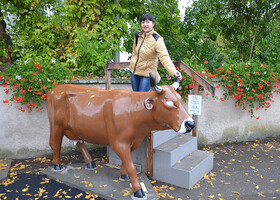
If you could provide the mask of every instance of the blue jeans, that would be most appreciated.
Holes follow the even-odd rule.
[[[133,91],[144,92],[150,91],[150,79],[149,77],[139,76],[132,73],[130,73],[131,77],[131,82]]]

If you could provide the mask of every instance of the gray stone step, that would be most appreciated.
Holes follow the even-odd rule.
[[[153,146],[154,148],[177,136],[181,134],[176,133],[173,129],[167,129],[169,130],[158,131],[154,131],[153,134]]]
[[[193,186],[206,174],[210,172],[213,168],[213,166],[214,154],[210,152],[197,150],[187,156],[179,161],[174,165],[172,166],[173,170],[180,171],[183,173],[181,174],[186,174],[184,179],[184,177],[181,175],[175,179],[179,180],[180,179],[182,181],[175,181],[177,182],[177,186],[190,189]],[[189,178],[188,179],[188,181],[185,181],[185,178]]]
[[[154,166],[154,177],[153,178],[160,181],[178,186],[184,188],[190,189],[191,188],[206,174],[212,170],[213,166],[213,153],[209,153],[205,151],[197,151],[197,150],[180,160],[172,166],[170,167],[166,167],[167,163],[165,163],[165,166],[161,166],[160,169],[155,169],[159,167],[158,165]]]
[[[173,165],[179,160],[180,160],[189,154],[197,149],[197,137],[192,137],[191,135],[183,134],[182,135],[178,135],[175,137],[162,144],[157,146],[158,147],[154,147],[154,163],[165,161],[168,161],[168,165],[169,167]]]

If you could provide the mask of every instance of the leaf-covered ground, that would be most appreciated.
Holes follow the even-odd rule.
[[[226,199],[280,199],[280,137],[266,140],[258,140],[250,142],[226,144],[208,146],[199,148],[215,153],[214,169],[209,173],[204,175],[202,179],[190,190],[185,189],[174,186],[151,179],[151,182],[160,199],[174,199],[178,200],[191,199],[217,199],[221,200]],[[0,199],[73,199],[103,199],[94,194],[87,193],[77,189],[68,186],[56,180],[52,180],[38,172],[51,166],[51,156],[37,158],[18,160],[13,160],[9,173],[9,177],[0,183]],[[83,162],[83,158],[79,152],[75,152],[71,155],[63,155],[62,160],[63,164],[79,163]],[[106,148],[103,148],[91,153],[96,162],[105,162],[105,158]],[[0,166],[0,170],[5,168],[5,166]]]

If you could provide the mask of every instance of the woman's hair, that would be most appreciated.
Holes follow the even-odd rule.
[[[140,22],[147,20],[149,20],[153,22],[154,24],[155,22],[155,20],[152,14],[148,13],[147,14],[143,14],[140,19]]]

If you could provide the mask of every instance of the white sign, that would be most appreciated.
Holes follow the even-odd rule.
[[[188,95],[188,114],[199,115],[201,115],[202,99],[201,95]]]

